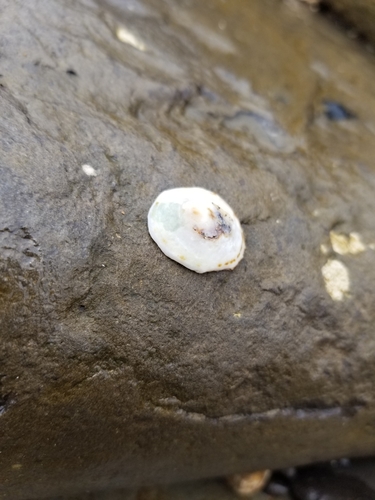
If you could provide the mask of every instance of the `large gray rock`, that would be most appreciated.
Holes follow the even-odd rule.
[[[277,1],[227,2],[115,1],[108,4],[85,0],[29,0],[23,3],[2,0],[0,73],[1,139],[0,216],[1,274],[1,374],[0,496],[14,500],[143,485],[221,475],[242,470],[283,467],[340,456],[372,453],[375,446],[375,271],[374,68],[358,48],[301,9],[295,11]],[[248,248],[235,271],[197,275],[165,257],[147,235],[146,211],[158,193],[165,188],[192,185],[214,189],[232,205],[243,223]],[[89,177],[81,167],[89,163],[98,175]]]

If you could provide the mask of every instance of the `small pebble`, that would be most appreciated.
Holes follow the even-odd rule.
[[[324,112],[327,118],[332,121],[340,121],[352,119],[356,118],[356,115],[341,104],[335,101],[326,100],[323,102],[324,106]]]
[[[232,475],[227,478],[228,483],[236,494],[242,497],[252,497],[256,493],[262,490],[265,486],[270,477],[271,473],[270,470],[266,470],[262,471],[258,471],[249,473],[237,474]]]

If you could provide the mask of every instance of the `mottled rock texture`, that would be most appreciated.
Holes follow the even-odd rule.
[[[1,0],[0,115],[0,337],[0,499],[18,500],[217,476],[245,470],[283,467],[336,457],[373,453],[375,448],[375,167],[374,61],[360,47],[302,8],[297,10],[276,0],[186,2],[160,1],[27,0]],[[234,271],[197,275],[165,257],[149,237],[146,222],[147,210],[161,189],[195,185],[215,190],[234,208],[242,222],[248,245],[244,258]],[[334,275],[325,284],[322,267],[338,260],[345,275]],[[326,110],[334,104],[350,111],[350,117],[335,119]]]

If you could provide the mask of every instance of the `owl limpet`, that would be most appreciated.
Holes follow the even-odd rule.
[[[148,212],[148,228],[150,235],[165,255],[186,267],[198,273],[234,269],[243,257],[245,246],[244,235],[239,221],[230,206],[218,195],[205,189],[196,187],[178,188],[163,191],[156,199]]]

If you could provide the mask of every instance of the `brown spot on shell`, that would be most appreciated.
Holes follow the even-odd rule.
[[[208,234],[206,230],[194,226],[193,229],[195,231],[201,236],[205,239],[211,240],[220,238],[222,235],[227,236],[231,233],[232,229],[231,225],[227,219],[232,220],[226,213],[222,214],[221,209],[217,204],[211,203],[215,208],[215,210],[208,208],[209,213],[211,218],[216,221],[216,225],[212,233],[213,234]],[[194,209],[192,213],[197,213]]]

